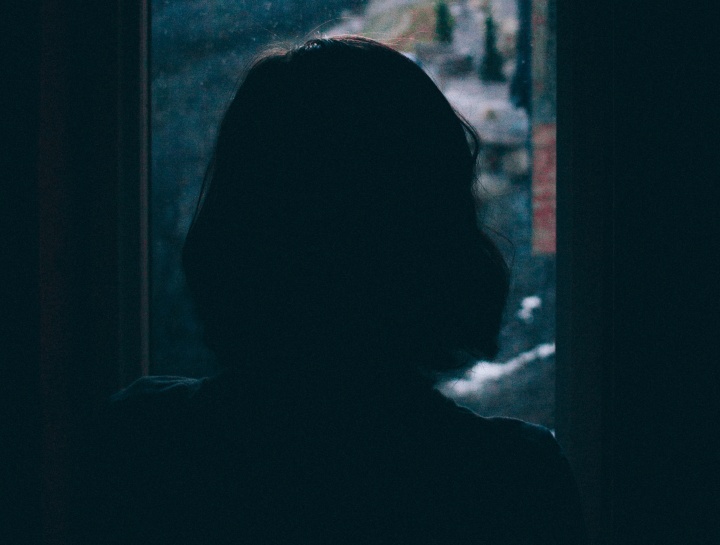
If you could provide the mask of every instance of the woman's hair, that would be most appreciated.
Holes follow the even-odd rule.
[[[222,122],[200,203],[184,247],[183,266],[208,344],[231,363],[246,356],[276,353],[279,346],[289,353],[304,346],[345,349],[362,348],[401,355],[397,365],[426,360],[421,354],[433,354],[432,370],[441,371],[457,364],[445,355],[459,350],[486,357],[496,354],[500,320],[508,289],[508,269],[496,246],[478,227],[472,190],[480,141],[472,127],[457,114],[430,78],[411,60],[391,48],[366,38],[352,36],[311,40],[294,49],[270,51],[253,64],[236,93]]]

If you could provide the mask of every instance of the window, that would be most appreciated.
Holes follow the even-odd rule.
[[[512,286],[501,336],[501,351],[495,362],[476,362],[466,375],[449,378],[439,385],[441,391],[481,414],[514,416],[555,428],[555,379],[555,124],[554,1],[476,0],[438,2],[434,0],[392,1],[388,0],[248,1],[153,0],[151,6],[152,171],[151,198],[151,374],[201,375],[213,372],[217,363],[203,345],[182,280],[180,250],[192,216],[219,122],[242,70],[257,52],[274,42],[299,42],[310,36],[356,33],[391,43],[412,58],[432,76],[454,106],[475,126],[484,142],[480,176],[475,191],[478,201],[478,220],[498,235],[497,241],[512,266]]]

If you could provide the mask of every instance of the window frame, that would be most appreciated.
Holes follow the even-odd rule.
[[[613,123],[613,97],[614,55],[602,30],[613,29],[613,7],[603,4],[583,5],[567,0],[557,0],[557,272],[556,427],[557,438],[567,455],[576,476],[582,499],[591,542],[610,542],[612,514],[611,443],[613,408],[611,373],[614,365],[614,232]]]
[[[147,375],[149,370],[150,322],[150,219],[149,215],[151,134],[150,130],[150,53],[151,33],[149,0],[140,0],[136,2],[118,2],[120,26],[119,34],[118,145],[118,206],[120,210],[118,227],[119,281],[119,383],[126,386],[138,377]]]

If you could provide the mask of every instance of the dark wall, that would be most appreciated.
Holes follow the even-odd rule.
[[[2,436],[9,455],[3,458],[2,512],[0,533],[14,543],[69,543],[69,507],[77,474],[83,469],[76,464],[86,442],[87,424],[98,404],[119,386],[121,268],[119,245],[120,133],[119,129],[120,49],[119,7],[117,3],[43,1],[14,4],[3,14],[8,67],[3,85],[9,96],[2,101],[3,132],[9,133],[2,141],[3,219],[3,272],[10,277],[2,284],[9,297],[3,301],[3,339],[2,422],[10,428]]]
[[[709,13],[695,5],[672,8],[647,2],[632,6],[619,2],[615,10],[616,60],[613,81],[613,131],[614,307],[612,387],[611,462],[614,530],[612,543],[717,543],[720,537],[717,515],[720,510],[718,495],[718,399],[720,395],[720,355],[717,350],[720,328],[718,316],[720,264],[717,146],[717,93],[709,76],[719,65],[710,58],[713,47]]]
[[[565,439],[586,496],[589,522],[597,543],[618,544],[663,543],[717,543],[720,537],[716,513],[720,512],[718,497],[718,399],[720,395],[718,293],[719,268],[718,220],[717,97],[712,81],[718,65],[711,57],[712,18],[695,5],[670,7],[650,2],[575,3],[559,2],[559,170],[561,223],[559,227],[559,350],[569,357],[569,367],[559,374],[558,427],[569,431]]]
[[[39,381],[37,366],[39,355],[38,236],[37,145],[39,90],[39,1],[4,6],[0,26],[0,62],[4,76],[0,91],[0,106],[3,110],[0,125],[0,227],[0,305],[3,309],[0,319],[0,461],[0,535],[8,535],[11,530],[24,536],[29,543],[40,542],[38,491],[40,487],[39,467],[42,454],[40,430]]]

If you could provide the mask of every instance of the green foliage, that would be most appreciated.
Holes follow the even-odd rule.
[[[486,28],[485,37],[485,53],[481,63],[479,73],[481,80],[492,82],[502,82],[506,79],[502,71],[503,63],[503,58],[497,47],[497,41],[495,23],[491,13],[489,11],[485,23]]]
[[[453,32],[454,22],[447,4],[445,1],[441,0],[435,4],[436,23],[435,30],[435,40],[442,43],[451,43],[453,39]]]

